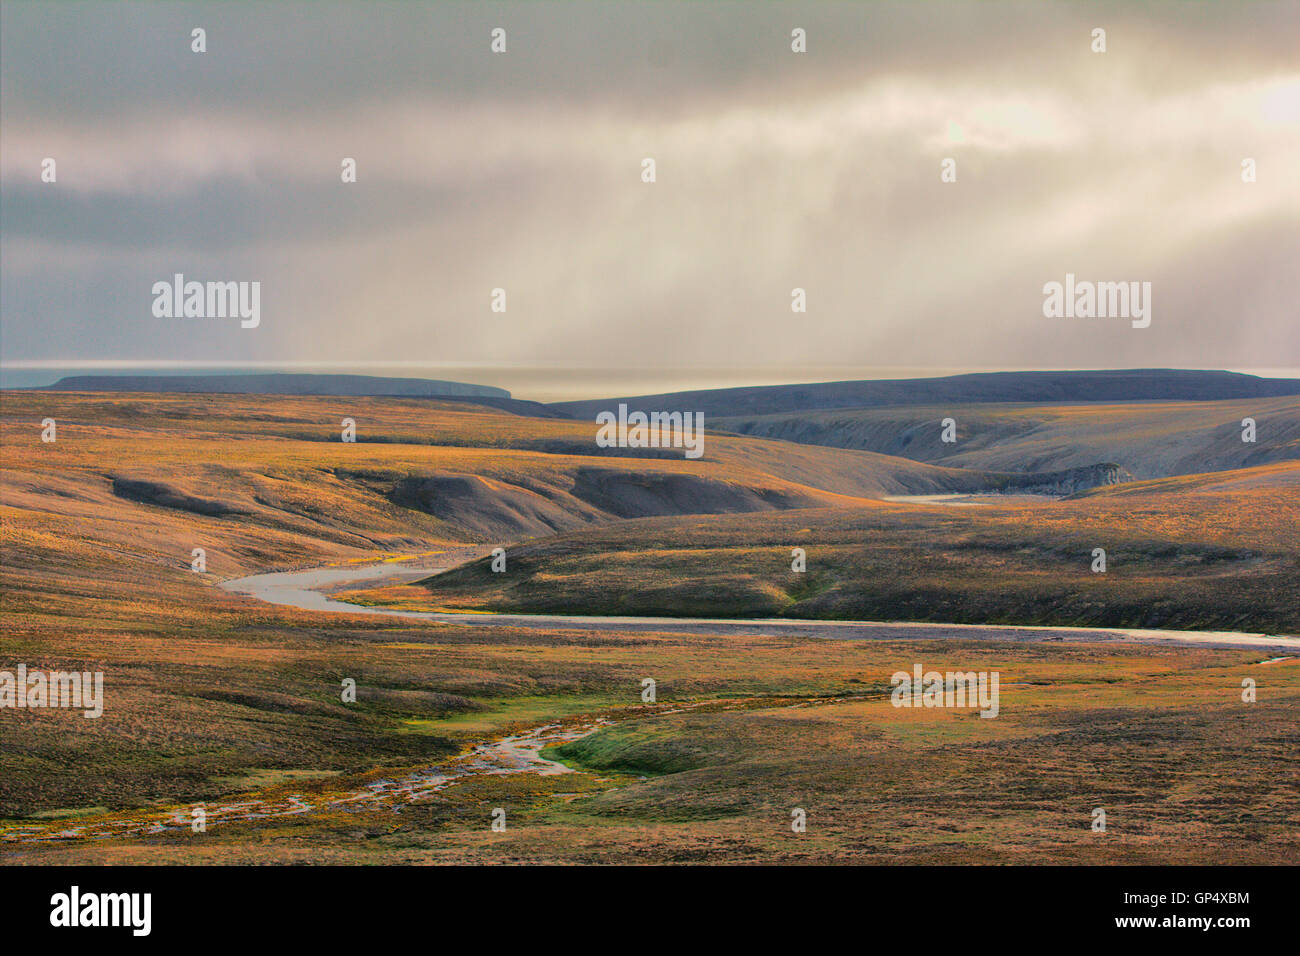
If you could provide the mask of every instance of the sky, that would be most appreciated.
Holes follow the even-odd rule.
[[[6,370],[272,368],[431,374],[510,387],[511,368],[547,397],[566,397],[564,377],[692,386],[801,380],[993,368],[1197,367],[1293,370],[1300,366],[1300,3],[1280,3],[288,3],[7,3],[0,14],[0,350]],[[179,273],[188,280],[260,282],[260,322],[155,316],[153,286]],[[1044,316],[1044,285],[1070,273],[1079,280],[1151,282],[1151,321]],[[357,182],[341,182],[343,158],[356,159]],[[191,51],[193,28],[206,30],[206,53]],[[505,29],[506,52],[491,51],[491,30]],[[56,159],[57,182],[42,182],[44,158]],[[791,51],[793,29],[806,30],[806,53]],[[792,289],[805,289],[806,312],[792,312]],[[1255,160],[1256,182],[1242,182],[1242,160]],[[956,182],[941,181],[943,160],[955,159]],[[491,311],[493,289],[505,289],[505,312]],[[1105,29],[1106,52],[1094,52],[1093,29]],[[655,159],[655,182],[643,182],[643,159]]]

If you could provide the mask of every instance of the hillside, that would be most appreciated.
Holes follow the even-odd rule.
[[[941,377],[892,380],[869,380],[700,390],[631,397],[554,403],[550,407],[585,420],[622,402],[634,410],[702,411],[708,420],[717,417],[765,415],[826,409],[919,405],[990,403],[1131,402],[1164,400],[1207,401],[1300,395],[1300,379],[1271,379],[1220,370],[1138,369],[1130,370],[994,372]]]
[[[4,582],[16,601],[40,601],[59,580],[93,572],[104,586],[131,588],[142,571],[185,579],[193,547],[206,550],[208,576],[224,577],[388,552],[416,553],[467,544],[506,545],[513,555],[508,578],[472,565],[431,583],[437,604],[593,612],[811,616],[1189,627],[1291,627],[1295,608],[1296,464],[1282,463],[1168,484],[1130,488],[1124,466],[1102,461],[1070,468],[1017,472],[954,468],[875,453],[730,435],[707,435],[704,458],[689,460],[658,450],[600,449],[589,422],[531,418],[454,402],[417,399],[19,392],[4,393],[2,443]],[[960,508],[881,498],[1004,492]],[[1092,547],[1114,550],[1115,572],[1100,579],[1086,571]],[[808,549],[810,572],[790,576],[788,556],[795,545]],[[40,421],[49,416],[59,422],[57,443],[40,442]],[[339,441],[343,416],[356,421],[357,442]],[[20,568],[42,568],[41,579],[17,572]],[[1127,412],[1144,421],[1145,404]]]
[[[486,627],[295,610],[228,593],[217,582],[254,571],[419,556],[433,568],[456,541],[500,541],[510,548],[509,573],[491,574],[479,563],[422,585],[354,595],[358,601],[677,614],[1061,622],[1283,628],[1296,614],[1296,464],[1085,489],[1070,501],[1004,496],[961,507],[875,501],[855,493],[923,494],[990,483],[996,476],[885,455],[710,433],[700,460],[594,447],[591,423],[527,417],[458,402],[427,399],[19,392],[0,392],[0,575],[7,650],[32,666],[103,670],[110,704],[99,721],[60,709],[10,711],[0,723],[0,853],[7,862],[342,863],[540,860],[581,864],[635,854],[650,861],[698,859],[702,849],[747,862],[816,861],[779,836],[790,799],[790,767],[814,782],[821,858],[947,863],[1038,859],[1044,846],[1091,863],[1115,862],[1085,828],[1095,801],[1153,821],[1148,852],[1201,863],[1242,845],[1259,860],[1293,848],[1289,795],[1277,771],[1294,725],[1295,670],[1246,651],[993,640],[954,633],[954,639],[811,640],[791,635],[692,636],[657,630]],[[298,812],[290,796],[315,806],[545,726],[596,719],[610,724],[561,756],[579,772],[559,776],[483,774],[399,809],[349,802],[347,812]],[[888,702],[889,675],[921,654],[928,667],[999,671],[1005,708],[997,722],[943,710],[901,713]],[[1189,851],[1186,813],[1166,814],[1169,788],[1180,788],[1221,843]],[[206,838],[153,825],[201,801],[214,810]],[[482,808],[526,804],[511,842],[492,838]],[[1259,673],[1261,694],[1248,722],[1233,703],[1242,673]],[[1090,483],[1118,467],[1096,464],[1077,475],[1013,475],[1014,482]],[[233,821],[214,811],[263,801],[295,812]],[[1061,737],[1096,742],[1094,758],[1059,757]],[[987,821],[965,836],[951,827],[956,805]],[[915,795],[929,786],[947,804],[918,816]],[[1092,547],[1111,552],[1107,575],[1087,571]],[[639,696],[646,675],[656,679],[661,706],[648,708]],[[807,548],[808,572],[790,572],[791,547]],[[356,420],[357,444],[339,441],[341,417]],[[58,441],[40,441],[43,418],[57,419]],[[356,702],[339,699],[343,678],[357,679]],[[206,549],[207,571],[190,570],[192,548]],[[602,824],[575,841],[574,819]],[[862,841],[861,819],[884,837]]]
[[[941,467],[878,454],[730,436],[708,436],[703,459],[690,460],[658,450],[653,457],[634,457],[637,450],[597,448],[590,423],[525,417],[457,402],[391,398],[262,397],[233,395],[96,394],[19,391],[3,395],[3,493],[6,559],[12,562],[104,561],[125,552],[177,569],[187,566],[191,547],[205,547],[210,571],[227,576],[273,566],[308,564],[329,554],[420,549],[459,543],[513,542],[627,518],[872,505],[867,498],[1016,488],[1067,481],[1074,491],[1106,478],[1095,471],[1073,476],[988,473]],[[57,442],[40,442],[41,421],[48,416],[57,420]],[[356,423],[357,443],[340,441],[340,422],[345,415]]]
[[[1283,463],[1240,471],[1103,487],[1063,500],[988,499],[969,508],[910,503],[831,511],[640,520],[534,542],[513,550],[510,574],[492,574],[481,560],[413,585],[354,595],[352,600],[419,607],[536,613],[848,619],[1300,632],[1300,553],[1300,463]],[[806,572],[791,572],[791,551],[796,546],[806,550]],[[1092,571],[1095,547],[1107,552],[1106,573]]]
[[[475,542],[524,538],[622,518],[836,506],[891,495],[1010,490],[1049,485],[1071,492],[1109,480],[1104,469],[1062,475],[962,470],[867,452],[799,445],[745,437],[708,435],[703,458],[689,461],[671,450],[599,448],[591,423],[526,417],[456,402],[394,398],[261,397],[232,395],[98,394],[21,391],[4,393],[5,503],[53,512],[113,513],[105,528],[217,520],[220,534],[251,557],[259,553],[250,541],[290,553],[314,550],[325,543],[396,548],[419,542]],[[47,416],[58,421],[58,441],[50,446],[39,442],[40,421]],[[340,423],[345,416],[355,421],[356,443],[340,441]]]
[[[709,424],[724,431],[800,443],[866,450],[959,468],[1031,471],[1081,467],[1100,462],[1114,462],[1141,478],[1243,468],[1271,462],[1300,459],[1300,400],[1292,398],[1260,398],[1233,401],[1144,403],[1140,404],[912,406],[714,418]],[[956,443],[941,442],[941,419],[952,416],[956,422]],[[1256,442],[1242,442],[1242,419],[1249,417],[1256,421]]]

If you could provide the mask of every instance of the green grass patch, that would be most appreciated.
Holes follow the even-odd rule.
[[[609,773],[621,773],[642,776],[659,776],[697,769],[706,765],[714,754],[698,743],[660,728],[614,726],[600,731],[582,739],[543,750],[543,756],[562,762],[575,769]]]

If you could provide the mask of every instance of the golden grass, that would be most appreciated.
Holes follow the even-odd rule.
[[[343,788],[401,768],[430,766],[496,735],[576,714],[617,713],[624,719],[565,752],[575,774],[471,779],[403,812],[326,813],[91,843],[0,845],[2,863],[745,862],[1300,862],[1296,722],[1300,667],[1246,651],[944,641],[868,642],[500,629],[318,614],[264,605],[215,588],[217,578],[273,567],[378,560],[447,550],[466,540],[454,524],[393,503],[380,480],[339,474],[454,470],[498,480],[568,481],[578,465],[684,473],[682,460],[598,458],[529,443],[589,439],[591,426],[402,400],[3,394],[0,567],[4,620],[0,665],[104,670],[107,709],[97,722],[60,710],[0,712],[0,818],[63,822],[140,815],[244,793]],[[1122,541],[1115,573],[1122,579],[1125,548],[1156,544],[1142,578],[1155,588],[1180,559],[1199,583],[1224,570],[1232,587],[1251,585],[1236,549],[1259,552],[1254,567],[1281,566],[1295,550],[1293,471],[1279,466],[1050,503],[960,510],[832,499],[844,506],[743,516],[681,516],[596,526],[546,544],[558,550],[530,572],[527,547],[511,546],[511,571],[545,576],[549,588],[672,595],[708,573],[758,601],[829,601],[877,579],[864,555],[882,572],[923,556],[960,595],[1015,590],[1017,581],[1060,578],[1059,561],[1100,534]],[[895,466],[877,456],[720,437],[695,469],[750,486],[856,493],[854,471]],[[919,661],[934,669],[999,670],[1003,683],[1002,716],[990,722],[956,711],[897,711],[881,698],[891,673]],[[250,510],[218,516],[123,499],[112,490],[116,473],[158,478],[197,498],[227,501]],[[660,702],[763,700],[741,707],[676,714],[640,710],[641,678],[655,678]],[[799,586],[788,575],[789,546],[809,541],[810,578]],[[357,419],[361,436],[391,440],[345,447],[332,429],[345,413]],[[1093,806],[1107,806],[1112,832],[1101,840],[1087,828]],[[59,419],[59,443],[42,446],[37,422],[47,414]],[[490,833],[489,811],[509,807],[509,832]],[[809,833],[789,832],[791,807],[808,810]],[[194,546],[208,549],[209,573],[188,570]],[[1240,703],[1245,676],[1259,680],[1259,703]],[[338,699],[344,676],[362,690],[355,706]],[[408,600],[417,590],[397,587],[377,596]],[[963,564],[966,553],[993,556],[994,564]]]

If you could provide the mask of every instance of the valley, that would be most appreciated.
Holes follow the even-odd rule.
[[[1286,457],[1219,471],[1166,474],[1157,456],[1110,455],[1087,437],[1022,471],[998,442],[1023,442],[1014,428],[963,464],[714,431],[707,418],[703,457],[595,445],[595,423],[443,398],[3,392],[0,542],[4,662],[103,671],[105,708],[97,721],[58,708],[0,712],[0,859],[4,862],[604,862],[632,855],[642,862],[1190,862],[1298,860],[1294,713],[1300,694],[1296,615],[1297,463]],[[1003,701],[996,721],[961,710],[897,710],[888,704],[889,675],[920,660],[941,669],[1000,671]],[[1198,455],[1211,439],[1156,405],[1150,420]],[[1088,827],[1093,807],[1107,806],[1112,832],[1101,840]],[[196,806],[212,811],[206,832],[186,825]],[[1104,575],[1089,570],[1093,547],[1109,552]],[[1204,406],[1226,421],[1241,411],[1231,402]],[[342,418],[356,421],[357,443],[339,441]],[[792,809],[807,813],[807,833],[790,832]],[[57,442],[40,441],[44,418],[58,421]],[[1258,683],[1258,702],[1241,701],[1244,679]],[[506,550],[505,573],[490,571],[495,547]],[[793,548],[806,551],[806,571],[791,571]]]

